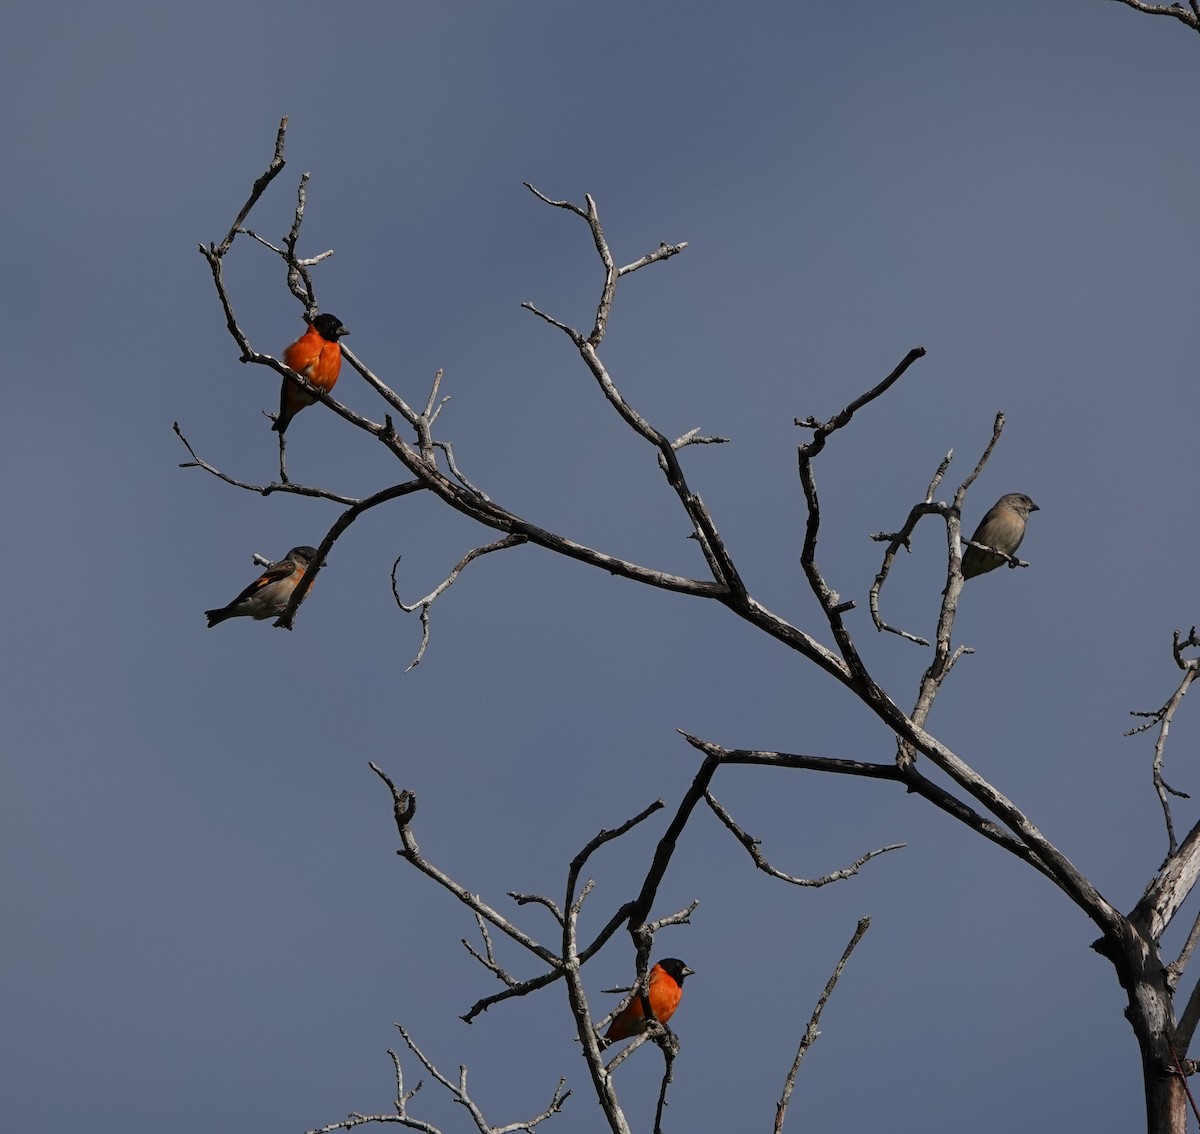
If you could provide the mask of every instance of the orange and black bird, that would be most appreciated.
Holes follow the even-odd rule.
[[[337,340],[350,333],[336,317],[330,314],[320,314],[315,317],[304,334],[284,350],[283,359],[286,365],[326,392],[332,391],[339,375],[341,362],[341,349]],[[290,379],[285,378],[281,385],[280,410],[271,428],[283,435],[294,416],[303,408],[314,403],[316,399]]]
[[[209,629],[230,618],[249,617],[260,620],[276,617],[284,611],[291,596],[307,567],[317,556],[317,548],[305,545],[291,549],[283,559],[271,565],[226,607],[205,611]]]
[[[665,958],[656,963],[649,972],[647,999],[656,1019],[665,1025],[675,1012],[681,1000],[683,980],[694,973],[684,962],[676,958]],[[638,1035],[646,1029],[647,1025],[641,997],[637,996],[613,1021],[604,1038],[610,1043]]]

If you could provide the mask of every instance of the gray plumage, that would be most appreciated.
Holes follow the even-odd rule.
[[[1002,496],[983,518],[972,537],[973,542],[988,546],[1011,556],[1015,554],[1023,539],[1030,512],[1040,510],[1030,497],[1022,493],[1011,493]],[[962,555],[961,568],[964,579],[969,579],[992,570],[1004,564],[1006,560],[996,555],[968,545]]]

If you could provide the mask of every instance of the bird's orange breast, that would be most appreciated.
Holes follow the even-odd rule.
[[[647,997],[656,1019],[665,1025],[678,1006],[682,995],[682,988],[671,976],[656,965],[651,971]],[[612,1023],[605,1038],[612,1041],[624,1039],[642,1032],[646,1024],[641,997],[636,997]]]
[[[339,344],[323,339],[315,329],[311,329],[284,351],[284,361],[290,368],[303,375],[316,386],[327,392],[331,391],[340,373],[341,351]]]

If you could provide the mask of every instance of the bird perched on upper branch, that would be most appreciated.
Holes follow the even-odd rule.
[[[1023,539],[1030,512],[1040,510],[1030,497],[1022,493],[1011,493],[1002,496],[983,518],[972,537],[973,542],[985,545],[1011,556],[1015,554]],[[964,579],[969,579],[1001,566],[1007,560],[969,545],[962,554],[961,569]]]
[[[654,965],[649,973],[647,997],[655,1018],[665,1025],[678,1007],[682,994],[682,985],[685,977],[695,972],[678,958],[665,958]],[[604,1038],[610,1043],[638,1035],[646,1029],[647,1023],[642,1004],[642,998],[638,996],[614,1019]]]
[[[262,620],[281,615],[307,567],[317,556],[317,548],[305,545],[291,549],[283,559],[271,565],[226,607],[205,611],[209,629],[229,618],[246,617]]]
[[[319,314],[312,320],[306,332],[283,351],[283,360],[287,366],[327,393],[333,389],[339,375],[342,355],[338,339],[350,333],[332,314]],[[298,411],[314,403],[316,399],[286,377],[281,385],[280,410],[272,426],[273,430],[283,434]]]

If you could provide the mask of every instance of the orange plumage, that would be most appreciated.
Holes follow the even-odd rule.
[[[337,339],[349,333],[337,318],[329,314],[322,314],[315,317],[304,334],[283,351],[283,360],[288,367],[302,375],[315,386],[326,392],[333,390],[340,372],[341,349]],[[299,387],[293,380],[285,378],[281,386],[280,411],[271,428],[281,434],[285,432],[294,415],[317,399]]]
[[[660,1023],[666,1024],[676,1010],[681,1000],[683,980],[694,972],[683,962],[676,958],[666,958],[655,964],[649,974],[647,997],[654,1016]],[[619,1041],[641,1033],[646,1029],[647,1025],[641,997],[637,996],[614,1020],[605,1035],[607,1042]]]

